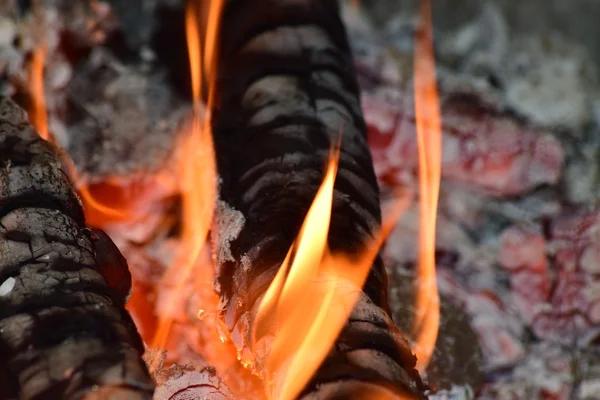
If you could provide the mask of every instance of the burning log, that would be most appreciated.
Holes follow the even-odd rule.
[[[328,245],[331,251],[359,255],[379,229],[381,222],[379,191],[366,138],[366,129],[360,106],[359,91],[344,27],[340,19],[337,1],[264,1],[259,8],[252,2],[229,0],[224,6],[219,45],[218,72],[212,123],[219,171],[222,179],[220,191],[222,206],[217,216],[216,249],[217,284],[224,308],[224,321],[243,361],[250,365],[261,375],[265,372],[259,352],[252,349],[252,334],[259,304],[294,240],[321,181],[323,169],[331,144],[341,132],[342,137],[338,171],[333,199]],[[407,342],[390,320],[387,296],[387,280],[381,260],[378,256],[373,264],[359,300],[337,341],[300,396],[307,398],[327,398],[356,395],[375,386],[383,398],[392,392],[423,396],[424,386],[415,368],[415,361]],[[243,215],[243,226],[232,227],[230,222],[236,213]]]
[[[100,232],[98,237],[86,227],[82,208],[52,145],[41,139],[27,121],[26,113],[6,98],[0,98],[0,183],[0,367],[0,398],[15,396],[22,399],[126,398],[131,399],[148,399],[152,397],[153,383],[140,356],[144,351],[142,342],[130,317],[123,307],[130,288],[131,279],[125,260],[108,237]]]

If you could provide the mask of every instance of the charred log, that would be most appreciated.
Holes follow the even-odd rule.
[[[123,305],[130,288],[130,277],[125,260],[109,238],[101,232],[96,235],[86,228],[82,207],[61,165],[55,148],[39,137],[27,120],[26,113],[6,98],[0,98],[0,242],[0,398],[41,399],[119,398],[136,399],[151,399],[153,391],[153,383],[140,356],[143,352],[143,344],[129,315]]]
[[[257,302],[272,280],[298,231],[320,183],[331,143],[342,132],[341,152],[329,236],[330,250],[358,254],[381,225],[379,191],[367,142],[356,77],[344,27],[340,19],[336,0],[263,1],[258,8],[255,2],[228,0],[223,13],[213,129],[219,170],[222,180],[220,194],[223,202],[243,215],[245,222],[238,232],[221,232],[216,244],[218,287],[224,303],[224,320],[240,353],[249,343]],[[377,258],[364,287],[364,293],[334,347],[303,393],[308,397],[332,398],[343,393],[359,393],[361,385],[422,396],[423,385],[414,367],[415,361],[407,342],[391,323],[387,298],[387,282],[381,259]]]

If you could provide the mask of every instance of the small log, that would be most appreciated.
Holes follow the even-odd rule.
[[[53,146],[39,137],[27,120],[27,114],[7,98],[0,98],[0,398],[39,399],[79,399],[84,398],[151,399],[154,385],[142,360],[143,344],[128,313],[123,306],[131,284],[122,284],[128,278],[127,264],[110,239],[101,233],[99,237],[86,228],[82,207],[60,162],[57,151]]]
[[[266,0],[260,3],[241,0],[228,0],[225,5],[219,39],[218,75],[212,123],[221,182],[220,193],[222,205],[217,215],[215,250],[217,269],[217,288],[222,298],[224,321],[242,357],[248,354],[257,303],[272,281],[299,229],[324,175],[323,169],[331,145],[342,132],[341,152],[329,236],[329,248],[333,250],[358,255],[381,226],[379,191],[367,142],[357,82],[344,26],[341,22],[337,0]],[[373,265],[364,288],[364,292],[334,347],[303,393],[308,398],[331,398],[359,387],[359,383],[378,387],[382,392],[409,393],[415,397],[423,397],[424,386],[414,366],[416,360],[403,336],[394,327],[389,315],[386,274],[379,256]],[[241,214],[244,223],[233,228],[229,222],[235,213]]]

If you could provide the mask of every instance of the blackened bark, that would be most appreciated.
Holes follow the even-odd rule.
[[[235,239],[230,242],[231,226],[216,242],[218,285],[224,304],[224,319],[239,350],[249,344],[254,306],[269,285],[299,229],[323,177],[325,164],[331,144],[341,132],[343,137],[328,244],[332,250],[357,254],[381,225],[379,191],[367,142],[365,125],[360,107],[359,92],[348,43],[336,0],[268,0],[262,1],[228,0],[224,9],[219,42],[218,75],[213,124],[219,171],[222,179],[220,193],[222,202],[243,214],[245,222]],[[415,369],[415,359],[402,335],[392,327],[387,300],[387,281],[381,261],[378,257],[371,270],[361,299],[333,350],[304,393],[313,394],[330,381],[356,388],[356,382],[372,383],[422,396],[423,385]]]
[[[82,208],[53,147],[39,137],[27,120],[27,114],[7,98],[0,98],[0,398],[39,399],[78,399],[83,398],[152,399],[153,383],[141,358],[143,344],[123,303],[127,291],[119,283],[109,286],[116,273],[105,279],[102,272],[113,267],[97,264],[96,253],[102,253],[104,260],[117,259],[120,255],[105,253],[118,251],[106,236],[99,239],[86,228]],[[122,271],[120,276],[126,277],[128,273]]]

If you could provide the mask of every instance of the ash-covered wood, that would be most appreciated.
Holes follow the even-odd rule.
[[[106,260],[123,260],[118,251],[108,237],[102,236],[101,241],[86,228],[82,208],[53,147],[40,138],[26,119],[26,113],[5,97],[0,100],[0,398],[39,399],[121,398],[134,399],[151,399],[153,390],[153,383],[140,356],[143,352],[142,342],[130,317],[123,307],[124,298],[129,290],[114,280],[115,276],[128,277],[128,272],[115,272],[118,267],[127,268],[126,264],[108,266]],[[104,261],[97,262],[96,254],[101,254]],[[110,276],[103,276],[109,270]]]
[[[217,375],[215,369],[211,367],[206,367],[201,369],[190,366],[184,366],[174,365],[169,368],[161,371],[158,378],[160,382],[154,398],[156,400],[193,400],[197,399],[208,400],[233,400],[234,398],[227,387]]]
[[[230,221],[236,211],[243,216],[238,227],[223,222],[216,243],[218,286],[224,305],[224,320],[240,353],[247,353],[257,301],[266,290],[296,235],[321,182],[331,143],[342,133],[341,153],[329,237],[330,250],[358,254],[381,224],[379,192],[367,143],[356,78],[344,27],[340,19],[337,2],[333,0],[265,1],[258,7],[252,2],[231,0],[226,2],[221,27],[216,106],[214,110],[213,126],[219,171],[222,179],[220,196],[224,203],[217,217]],[[414,367],[415,360],[406,341],[393,326],[389,314],[386,276],[381,261],[378,257],[372,268],[360,299],[349,321],[329,355],[303,394],[330,397],[316,393],[325,383],[336,382],[343,384],[360,381],[422,396],[423,385]]]

